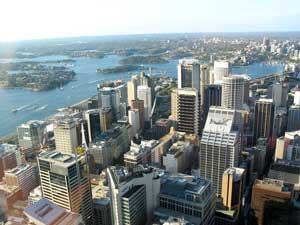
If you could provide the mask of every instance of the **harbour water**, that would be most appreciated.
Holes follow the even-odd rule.
[[[117,79],[128,80],[134,72],[127,73],[105,74],[100,74],[96,73],[96,68],[105,68],[117,66],[121,57],[114,55],[110,55],[101,59],[93,58],[76,58],[76,62],[72,63],[73,65],[72,69],[76,72],[76,81],[73,81],[64,86],[63,90],[57,89],[49,91],[36,92],[20,89],[0,89],[0,136],[6,135],[15,131],[17,126],[24,122],[33,119],[42,119],[54,113],[59,108],[65,107],[73,104],[96,94],[96,88],[97,84],[106,80],[115,80]],[[233,73],[239,74],[242,73],[246,73],[252,77],[256,77],[283,71],[283,64],[257,63],[259,64],[253,64],[247,67],[241,67],[233,68]],[[157,64],[151,65],[153,74],[165,74],[171,76],[176,76],[177,72],[177,67],[178,60],[172,60],[166,64]],[[63,56],[48,56],[50,57],[45,57],[26,59],[22,59],[22,61],[37,61],[42,62],[48,60],[61,60],[67,58]],[[0,62],[8,62],[12,60],[0,60]],[[12,109],[18,109],[18,111],[13,114]],[[19,61],[14,59],[13,61]]]

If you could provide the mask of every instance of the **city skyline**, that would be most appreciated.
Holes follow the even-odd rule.
[[[3,11],[0,16],[1,33],[0,42],[7,41],[53,38],[85,36],[95,36],[162,33],[183,33],[206,32],[251,32],[300,31],[300,25],[296,22],[299,15],[297,9],[300,3],[294,0],[287,0],[283,6],[282,1],[278,0],[274,1],[268,0],[261,2],[256,0],[252,1],[247,4],[241,4],[236,0],[232,0],[224,2],[212,1],[199,1],[191,0],[185,4],[179,4],[179,1],[143,1],[131,0],[126,2],[117,0],[103,3],[103,2],[91,0],[87,4],[80,0],[75,3],[67,0],[63,1],[44,1],[41,3],[35,0],[31,0],[24,2],[18,2],[17,0],[9,1],[6,0],[0,4]],[[290,5],[294,7],[283,7]]]

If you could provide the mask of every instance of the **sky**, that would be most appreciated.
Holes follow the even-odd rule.
[[[300,23],[298,22],[300,17],[300,0],[0,0],[0,41],[7,41],[62,37],[129,34],[207,32],[241,32],[284,31],[300,31]]]

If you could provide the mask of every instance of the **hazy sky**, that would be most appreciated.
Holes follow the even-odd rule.
[[[300,15],[300,0],[0,0],[0,41],[57,37],[95,35],[125,34],[160,33],[189,32],[222,32],[239,31],[243,32],[248,31],[300,31],[300,25],[299,21]]]

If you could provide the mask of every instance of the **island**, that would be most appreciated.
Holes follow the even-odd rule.
[[[125,72],[129,72],[138,70],[142,70],[147,69],[147,68],[143,66],[131,65],[120,65],[122,66],[118,66],[109,68],[100,68],[95,71],[98,73],[105,74],[120,73]]]
[[[151,56],[130,56],[123,59],[119,61],[119,63],[124,64],[158,64],[168,63],[168,60],[160,56],[155,56],[149,55]]]
[[[71,71],[66,63],[72,61],[67,61],[61,60],[63,61],[34,62],[24,62],[4,63],[0,64],[0,88],[22,88],[34,91],[45,91],[57,88],[63,89],[63,86],[74,79],[76,74],[72,69]],[[59,65],[52,65],[52,63],[59,63]],[[61,63],[66,65],[60,65]]]

